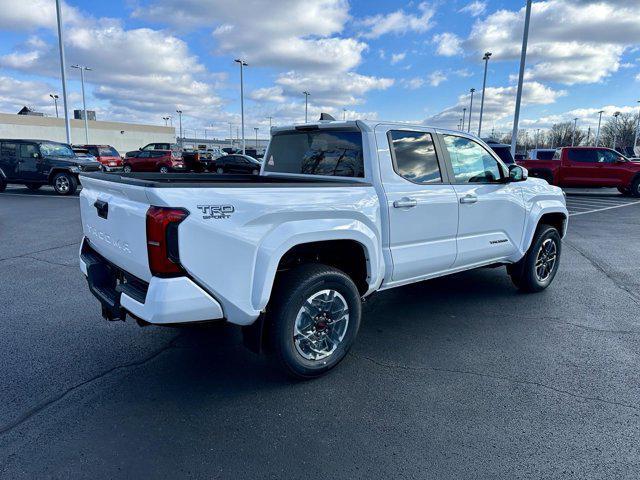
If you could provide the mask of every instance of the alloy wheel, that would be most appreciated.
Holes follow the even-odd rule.
[[[538,281],[543,282],[549,279],[550,276],[553,271],[557,258],[557,247],[555,242],[552,238],[548,238],[542,242],[536,258],[535,267],[535,271]]]
[[[293,336],[296,350],[305,359],[315,361],[327,358],[338,348],[344,339],[348,328],[349,320],[349,310],[347,302],[343,296],[335,290],[327,289],[315,293],[306,299],[299,311],[295,320]]]

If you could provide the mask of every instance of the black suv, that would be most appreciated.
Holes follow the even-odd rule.
[[[40,140],[18,140],[0,139],[0,192],[5,189],[7,184],[23,184],[32,190],[37,190],[43,185],[52,185],[58,195],[70,195],[76,192],[78,185],[78,173],[83,172],[89,172],[101,170],[99,162],[77,157],[69,145],[52,141]]]

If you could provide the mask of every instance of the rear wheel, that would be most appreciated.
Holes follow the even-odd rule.
[[[548,287],[554,279],[558,269],[561,252],[561,238],[557,229],[549,225],[540,225],[535,235],[531,245],[525,256],[518,262],[507,267],[510,276],[514,284],[523,292],[538,292]]]
[[[124,165],[123,170],[124,173],[131,173],[132,171],[132,169],[130,165]]]
[[[223,174],[224,172],[223,168],[222,167],[218,167],[216,171],[217,174]]]
[[[630,189],[625,187],[617,187],[618,191],[623,195],[628,196],[630,195]]]
[[[159,170],[160,173],[165,174],[169,173],[169,171],[168,167],[164,166],[161,166]]]
[[[56,174],[53,178],[52,184],[56,193],[60,195],[71,195],[75,193],[77,189],[78,184],[78,180],[74,176],[69,173],[65,172],[61,172]]]
[[[24,185],[31,191],[36,191],[40,189],[42,185],[41,184],[33,183],[28,183]]]
[[[640,177],[633,181],[630,190],[630,195],[634,196],[635,197],[640,197]]]
[[[0,176],[0,192],[1,192],[5,191],[7,184],[7,183],[4,177]]]
[[[337,365],[346,356],[356,337],[361,320],[361,303],[359,294],[356,286],[349,276],[337,269],[319,264],[307,264],[283,274],[275,288],[273,297],[267,313],[267,331],[270,349],[283,370],[293,377],[304,379],[319,377]]]

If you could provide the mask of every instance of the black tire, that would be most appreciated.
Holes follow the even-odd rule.
[[[0,176],[0,192],[4,192],[7,186],[7,183],[4,177]]]
[[[129,165],[127,164],[123,166],[123,172],[126,173],[131,173],[132,171],[132,167]]]
[[[637,198],[640,197],[640,177],[638,177],[632,182],[630,190],[630,195]]]
[[[558,270],[561,254],[562,247],[560,234],[555,227],[549,225],[542,224],[538,228],[534,236],[531,246],[523,258],[518,262],[507,267],[508,272],[514,284],[520,291],[530,293],[542,291],[551,284]],[[552,250],[546,251],[550,241],[553,245],[553,251],[555,254],[553,265],[549,265],[548,261],[551,257],[550,252]],[[541,267],[536,268],[536,263],[541,261],[549,268],[545,269]],[[544,244],[545,246],[545,252],[542,251]]]
[[[36,191],[40,189],[42,185],[41,184],[33,183],[28,183],[24,185],[31,191]]]
[[[300,379],[309,379],[321,376],[337,365],[346,356],[356,337],[361,319],[361,300],[356,286],[349,276],[337,269],[322,264],[306,264],[298,267],[281,275],[274,288],[271,302],[267,310],[266,322],[268,349],[283,370],[290,376]],[[315,359],[306,358],[301,350],[306,346],[310,355],[316,354],[310,350],[312,342],[303,338],[298,346],[294,338],[294,327],[304,304],[317,294],[320,305],[326,299],[333,298],[341,304],[346,303],[348,315],[341,320],[331,319],[331,315],[333,303],[329,306],[329,310],[308,319],[313,330],[312,337],[317,338],[323,334],[330,339],[332,334],[341,336],[334,349],[323,358]],[[323,290],[339,293],[339,295],[323,296]]]
[[[78,183],[77,178],[73,175],[67,172],[60,172],[55,174],[52,180],[52,185],[54,189],[57,194],[65,196],[72,195],[77,191]]]
[[[625,187],[617,187],[617,189],[622,195],[626,196],[630,196],[630,189]]]

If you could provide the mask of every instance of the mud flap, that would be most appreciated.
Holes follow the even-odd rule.
[[[263,348],[264,327],[265,325],[264,314],[261,314],[253,324],[242,327],[243,345],[251,351],[258,354],[262,352]]]

